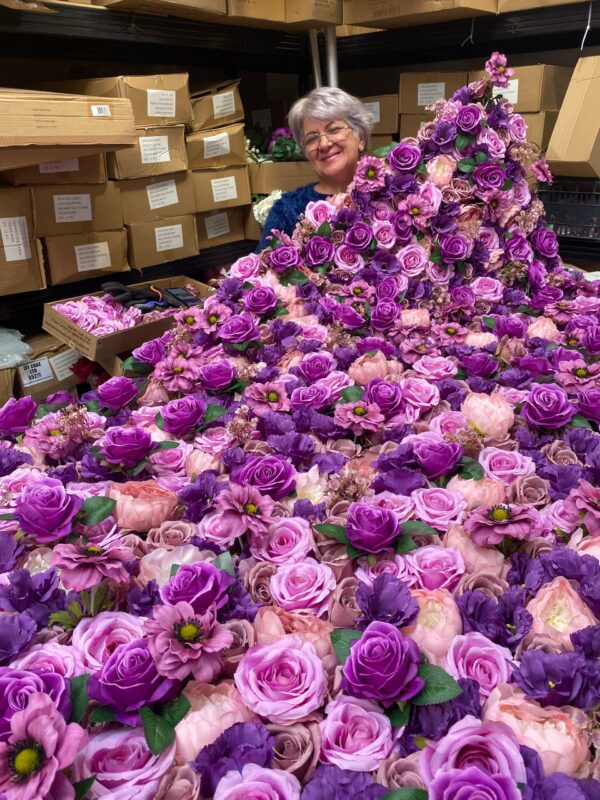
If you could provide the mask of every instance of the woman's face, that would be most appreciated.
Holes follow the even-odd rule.
[[[333,187],[344,190],[352,179],[360,153],[364,145],[359,139],[343,118],[337,118],[324,122],[309,117],[304,121],[303,138],[305,155],[322,181]]]

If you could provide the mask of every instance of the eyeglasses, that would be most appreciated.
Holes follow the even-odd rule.
[[[304,141],[304,147],[305,151],[311,151],[315,150],[320,146],[321,138],[324,136],[330,144],[334,144],[343,140],[347,136],[347,131],[351,130],[350,126],[335,126],[322,133],[312,133],[307,136]]]

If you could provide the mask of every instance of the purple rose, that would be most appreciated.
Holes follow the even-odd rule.
[[[389,275],[379,281],[376,288],[376,295],[378,300],[396,300],[399,293],[399,285],[397,279],[393,276]]]
[[[436,478],[450,473],[456,466],[462,457],[463,449],[458,443],[441,441],[433,441],[426,439],[417,439],[413,444],[413,453],[420,467],[430,479]]]
[[[482,117],[482,111],[480,107],[473,104],[462,106],[459,110],[456,117],[456,126],[462,131],[468,133],[473,133],[477,131]]]
[[[497,190],[501,189],[505,182],[506,176],[503,165],[491,162],[484,162],[476,167],[473,172],[472,176],[476,184],[480,189],[489,190]]]
[[[357,221],[346,231],[344,238],[345,243],[359,252],[364,252],[368,250],[373,237],[373,231],[371,226],[365,222]]]
[[[593,325],[586,330],[583,336],[582,343],[587,352],[591,355],[600,355],[600,324],[598,325]]]
[[[593,387],[579,392],[577,396],[577,406],[580,412],[585,418],[593,421],[600,425],[600,388]]]
[[[249,290],[244,298],[244,307],[247,311],[260,316],[268,313],[277,307],[278,301],[276,294],[271,287],[265,286],[260,286]]]
[[[114,410],[127,406],[129,403],[139,395],[139,389],[133,380],[126,377],[117,376],[111,378],[99,386],[97,390],[97,394],[102,406]]]
[[[542,427],[554,429],[563,427],[569,423],[576,412],[575,407],[570,403],[567,393],[557,384],[551,383],[547,384],[534,384],[530,390],[522,408],[521,415],[531,427]]]
[[[533,245],[537,253],[542,256],[548,258],[554,258],[558,253],[558,241],[555,232],[544,227],[538,227],[530,236],[530,241]]]
[[[22,529],[33,537],[38,544],[53,542],[71,533],[73,521],[83,505],[83,499],[77,496],[68,494],[60,480],[46,477],[35,483],[26,486],[19,500],[16,515]]]
[[[393,417],[401,411],[403,397],[399,384],[385,380],[380,378],[376,378],[367,384],[363,398],[366,403],[376,403],[386,418]]]
[[[290,246],[280,246],[270,252],[268,256],[269,265],[275,272],[282,273],[288,269],[296,267],[302,263],[300,252],[297,248]]]
[[[182,565],[171,579],[160,588],[160,596],[164,603],[174,605],[180,602],[186,602],[192,605],[196,613],[203,614],[213,604],[220,609],[227,601],[227,591],[234,582],[233,578],[223,571],[208,562],[197,562]]]
[[[530,265],[528,272],[529,279],[532,285],[542,285],[544,275],[540,274],[540,269],[545,272],[543,266],[540,262],[532,262],[533,258],[533,252],[529,241],[522,235],[515,233],[504,245],[506,259],[521,261]]]
[[[248,313],[244,313],[231,316],[219,329],[220,338],[225,342],[238,343],[248,342],[256,340],[260,338],[260,334],[254,316]]]
[[[424,680],[418,676],[421,655],[417,644],[403,635],[396,627],[388,623],[376,621],[370,624],[365,630],[361,638],[352,642],[349,656],[343,667],[342,688],[349,694],[356,697],[375,700],[382,703],[385,707],[390,707],[395,703],[409,700],[417,695],[424,688]]]
[[[30,695],[36,692],[44,692],[50,696],[62,715],[68,720],[71,709],[70,693],[63,676],[54,672],[43,672],[39,673],[27,670],[21,670],[5,667],[1,667],[0,672],[0,743],[8,740],[11,728],[10,721],[14,714],[25,709]]]
[[[395,172],[406,172],[415,170],[421,160],[421,151],[418,145],[405,142],[401,142],[392,149],[387,155],[387,159],[391,169]]]
[[[346,535],[353,546],[368,553],[379,553],[389,548],[400,532],[398,519],[392,510],[371,505],[366,502],[355,502],[349,506],[346,525]]]
[[[307,266],[316,266],[328,263],[333,259],[335,249],[332,241],[328,238],[319,236],[315,236],[309,240],[305,247],[305,259]]]
[[[376,304],[372,310],[371,319],[371,326],[376,330],[385,330],[389,328],[399,316],[401,309],[393,300],[382,300]]]
[[[188,395],[181,398],[170,401],[167,405],[162,408],[160,413],[163,421],[163,429],[167,432],[179,436],[186,434],[199,424],[203,419],[206,408],[206,404],[201,401],[197,396],[192,395]]]
[[[466,238],[460,234],[449,234],[442,236],[440,240],[441,244],[441,252],[442,258],[445,262],[450,263],[464,260],[467,256],[469,252],[469,243]]]
[[[0,435],[5,436],[12,434],[22,433],[26,431],[37,410],[37,403],[29,396],[18,399],[11,398],[4,404],[0,410]]]
[[[220,359],[211,362],[200,367],[198,381],[201,387],[208,391],[219,391],[228,387],[236,377],[236,371],[232,363],[225,359]]]
[[[512,778],[504,775],[490,775],[475,766],[471,766],[464,769],[458,769],[438,775],[428,787],[428,800],[467,800],[467,798],[480,798],[484,800],[522,800],[521,792]]]
[[[131,352],[136,361],[153,366],[165,358],[166,352],[164,342],[160,339],[156,339],[145,342]]]
[[[145,639],[137,639],[118,646],[99,670],[90,677],[87,688],[90,698],[113,709],[116,720],[122,723],[134,726],[140,723],[139,708],[174,698],[179,692],[181,685],[179,681],[166,678],[159,674]]]
[[[136,427],[124,427],[114,426],[106,431],[101,443],[102,458],[110,464],[118,465],[128,469],[134,467],[148,455],[153,445],[150,432],[142,428]]]
[[[255,455],[248,458],[244,465],[233,472],[230,478],[237,484],[255,486],[264,494],[269,495],[272,499],[277,500],[285,498],[294,490],[296,474],[295,469],[282,455],[271,455],[265,456]]]
[[[311,384],[327,376],[332,370],[335,364],[333,356],[326,352],[315,352],[307,355],[298,366],[298,370],[306,381]]]
[[[336,304],[333,313],[334,319],[345,327],[351,329],[351,330],[359,328],[364,325],[365,320],[361,314],[360,314],[349,305],[343,304]]]

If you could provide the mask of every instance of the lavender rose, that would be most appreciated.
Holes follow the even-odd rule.
[[[482,111],[480,107],[474,104],[470,104],[461,107],[458,112],[456,118],[456,124],[459,129],[467,133],[473,133],[477,131],[482,117]]]
[[[299,250],[291,246],[281,246],[271,251],[268,257],[270,267],[276,272],[281,273],[288,269],[293,268],[301,264],[301,256]]]
[[[367,251],[372,240],[373,234],[372,227],[365,222],[357,221],[345,232],[344,242],[359,252],[363,252]]]
[[[371,324],[374,330],[382,331],[389,328],[399,316],[401,309],[393,300],[382,300],[377,303],[372,310],[371,319]]]
[[[307,266],[312,267],[328,263],[333,259],[335,249],[332,241],[328,237],[315,236],[308,241],[305,248],[305,259]]]
[[[173,400],[161,409],[161,414],[164,430],[176,436],[183,436],[194,428],[202,421],[206,408],[206,404],[194,395],[188,395],[181,398]]]
[[[401,411],[403,396],[399,384],[377,378],[368,382],[363,398],[366,403],[375,403],[386,418],[393,417]]]
[[[441,441],[424,440],[416,440],[413,445],[413,453],[420,467],[424,471],[428,478],[432,479],[449,473],[456,467],[462,456],[463,452],[462,446],[456,443]]]
[[[502,188],[506,179],[506,174],[502,165],[491,162],[484,162],[476,167],[472,174],[472,176],[477,186],[481,189],[487,190],[494,189],[498,190]]]
[[[237,484],[255,486],[263,493],[269,495],[273,500],[280,500],[289,495],[294,490],[295,484],[296,472],[292,465],[282,456],[277,455],[261,456],[256,455],[249,458],[243,466],[235,470],[231,475],[231,479]]]
[[[71,533],[73,522],[83,504],[83,499],[77,496],[68,494],[60,480],[45,477],[26,487],[21,495],[17,508],[16,515],[22,529],[28,534],[32,536],[37,543],[42,544],[55,541]]]
[[[45,672],[37,673],[32,671],[3,667],[0,670],[0,742],[6,742],[10,736],[11,728],[10,722],[15,713],[22,711],[26,708],[30,695],[36,692],[43,692],[49,695],[63,716],[68,720],[71,710],[71,703],[68,685],[62,675],[54,672]]]
[[[522,800],[522,795],[515,782],[512,778],[504,775],[490,775],[475,766],[464,769],[458,769],[443,773],[436,777],[429,787],[429,800],[458,800],[458,798],[481,798],[487,800]]]
[[[366,502],[355,502],[349,506],[346,527],[346,535],[353,546],[366,552],[373,553],[379,553],[389,548],[400,532],[399,520],[392,510],[371,505]]]
[[[328,375],[334,367],[335,363],[333,356],[326,352],[316,352],[306,356],[298,366],[298,369],[302,376],[308,383],[312,384]]]
[[[577,411],[569,400],[567,393],[557,384],[550,383],[548,384],[534,384],[530,390],[522,408],[521,414],[530,426],[554,429],[563,427],[569,423]]]
[[[145,342],[137,348],[132,351],[135,360],[141,363],[154,366],[165,357],[165,346],[161,339],[155,339]]]

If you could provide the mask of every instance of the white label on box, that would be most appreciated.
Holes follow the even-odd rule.
[[[238,197],[235,176],[221,178],[211,180],[211,184],[214,203],[223,202],[236,199]]]
[[[73,372],[69,369],[73,364],[81,358],[80,353],[73,349],[69,349],[54,356],[49,359],[52,368],[57,380],[62,381],[73,376]]]
[[[438,82],[434,83],[419,83],[418,87],[417,106],[426,106],[435,103],[436,101],[445,97],[445,82]]]
[[[107,104],[96,105],[98,104],[94,104],[90,105],[92,116],[97,117],[110,117],[111,113],[110,106]]]
[[[107,242],[100,242],[84,245],[74,246],[78,272],[82,272],[100,269],[106,269],[111,267],[111,260],[109,247]]]
[[[176,204],[179,202],[175,179],[171,179],[150,185],[146,189],[150,208],[153,210]]]
[[[235,99],[233,91],[229,91],[218,94],[212,95],[213,113],[215,119],[226,117],[235,114]]]
[[[363,103],[364,106],[371,115],[374,123],[375,125],[381,121],[380,112],[380,102],[376,101],[374,102],[369,102]]]
[[[207,137],[203,140],[204,144],[204,158],[207,159],[229,154],[231,152],[229,136],[227,133],[222,133],[216,135]]]
[[[31,258],[31,252],[29,242],[28,230],[26,217],[12,217],[0,218],[0,232],[2,239],[4,249],[5,259],[7,262],[24,260]]]
[[[226,212],[216,214],[204,219],[207,237],[209,239],[215,238],[229,233],[230,229],[228,216]]]
[[[156,249],[158,253],[166,250],[171,250],[183,247],[183,233],[181,224],[166,226],[155,229]]]
[[[20,378],[24,387],[28,387],[37,384],[45,382],[53,379],[53,373],[47,356],[33,361],[29,362],[23,365],[18,368]]]
[[[265,108],[259,109],[252,111],[252,120],[253,126],[261,128],[270,128],[272,125],[272,119],[271,108]]]
[[[91,194],[62,194],[53,196],[54,203],[55,219],[56,223],[87,221],[93,220],[92,212],[91,199]]]
[[[147,115],[157,117],[175,117],[176,113],[176,92],[171,90],[159,90],[147,89]]]
[[[508,81],[508,86],[504,87],[494,87],[493,93],[493,97],[497,97],[501,95],[513,104],[518,104],[519,84],[519,79],[513,79]]]
[[[65,172],[79,171],[79,158],[68,159],[52,161],[39,164],[39,172],[42,174]]]
[[[139,138],[139,143],[141,154],[141,161],[143,164],[154,163],[165,163],[171,161],[168,136],[145,136]]]

